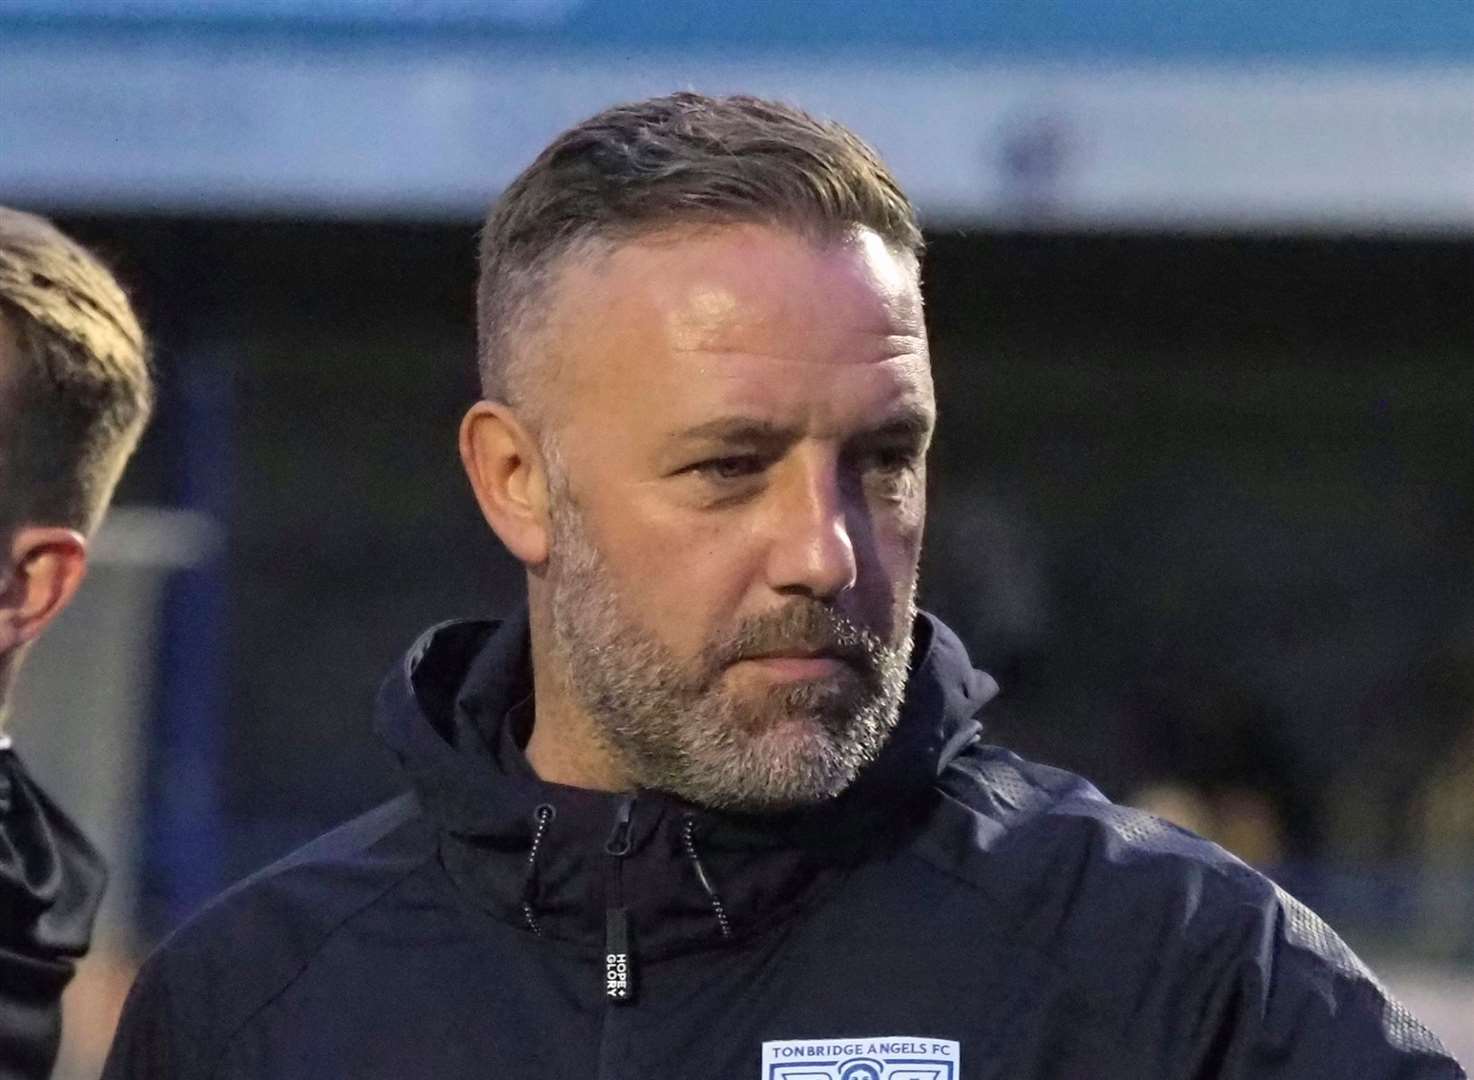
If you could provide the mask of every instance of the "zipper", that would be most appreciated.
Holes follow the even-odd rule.
[[[610,860],[606,909],[606,950],[605,997],[612,1003],[627,1004],[634,1000],[635,971],[628,915],[623,896],[623,865],[631,847],[630,833],[632,813],[635,797],[631,795],[622,799],[617,809],[612,830],[604,849]]]
[[[544,803],[535,808],[533,820],[533,831],[529,850],[525,859],[523,884],[521,892],[521,904],[525,923],[534,934],[540,936],[542,932],[537,918],[533,901],[536,893],[537,871],[537,857],[548,827],[555,815],[554,806]]]
[[[696,824],[695,816],[689,813],[684,816],[681,832],[682,843],[689,862],[711,906],[723,938],[732,938],[732,928],[723,903],[710,878],[696,848],[694,835]]]

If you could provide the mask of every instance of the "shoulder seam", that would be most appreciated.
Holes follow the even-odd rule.
[[[969,888],[972,892],[990,903],[994,902],[984,884],[942,863],[923,847],[913,846],[909,852],[912,857],[921,861],[934,872]],[[1256,875],[1252,869],[1238,863],[1230,862],[1223,863],[1203,861],[1194,864],[1233,887],[1235,883],[1252,882]],[[1092,1013],[1100,1019],[1117,1041],[1126,1046],[1131,1046],[1129,1031],[1125,1030],[1130,1018],[1110,1010],[1091,1008]],[[1040,945],[1014,942],[1012,947],[1022,947],[1041,958],[1057,971],[1068,971],[1069,965],[1054,950]],[[953,794],[939,788],[938,794],[971,814],[981,814],[978,810]],[[1267,884],[1266,894],[1278,894],[1281,890],[1266,878],[1262,878]],[[1192,952],[1198,955],[1211,946],[1201,942]],[[1162,853],[1165,858],[1182,857],[1169,853]]]
[[[345,925],[375,905],[412,875],[420,871],[426,863],[435,858],[438,851],[438,842],[429,852],[391,880],[372,896],[345,914],[324,934],[308,956],[304,958],[296,971],[249,1013],[220,1041],[219,1048],[209,1066],[209,1076],[216,1076],[227,1054],[237,1039],[251,1023],[295,985],[322,951]]]
[[[1408,1009],[1389,989],[1375,972],[1352,950],[1329,924],[1323,925],[1346,949],[1351,964],[1337,963],[1310,944],[1291,935],[1288,924],[1292,914],[1292,906],[1300,909],[1303,913],[1324,923],[1316,913],[1278,884],[1274,884],[1275,905],[1272,930],[1286,957],[1292,957],[1302,963],[1321,963],[1327,968],[1331,977],[1338,985],[1370,991],[1376,995],[1384,1008],[1401,1013],[1418,1031],[1446,1054],[1447,1050],[1439,1036]],[[1403,1052],[1424,1055],[1431,1053],[1429,1046],[1396,1047]],[[1277,956],[1275,979],[1279,978],[1280,966]]]

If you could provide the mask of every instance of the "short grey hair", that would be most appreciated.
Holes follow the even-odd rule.
[[[484,398],[523,405],[529,386],[526,340],[540,329],[548,306],[546,295],[567,255],[681,226],[760,224],[790,229],[818,243],[841,239],[860,227],[875,231],[892,249],[916,262],[924,246],[916,211],[876,152],[847,128],[782,103],[748,96],[713,97],[684,92],[610,108],[562,133],[509,186],[492,208],[481,233],[477,298],[478,366]]]

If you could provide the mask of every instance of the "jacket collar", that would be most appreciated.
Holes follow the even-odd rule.
[[[711,812],[654,791],[630,797],[549,784],[538,779],[526,763],[513,730],[530,711],[531,680],[526,612],[502,622],[473,621],[442,624],[424,633],[381,687],[376,728],[399,759],[425,810],[440,828],[443,861],[458,885],[483,909],[549,936],[591,944],[604,941],[607,905],[626,907],[645,956],[692,947],[754,930],[809,900],[848,865],[903,826],[948,764],[982,729],[972,715],[997,691],[991,678],[973,669],[958,638],[931,615],[920,614],[901,722],[879,758],[842,796],[821,805],[785,815],[749,816]],[[627,819],[627,855],[612,857],[605,848],[621,819]]]

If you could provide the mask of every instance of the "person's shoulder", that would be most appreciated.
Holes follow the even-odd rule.
[[[1084,779],[995,747],[975,745],[954,762],[940,781],[942,803],[921,846],[931,864],[973,888],[998,934],[1046,959],[1046,966],[1126,1032],[1157,1026],[1165,1039],[1190,1046],[1189,1025],[1216,1032],[1251,1054],[1278,1041],[1304,1052],[1426,1063],[1431,1070],[1410,1075],[1454,1076],[1438,1043],[1383,987],[1357,956],[1323,920],[1265,876],[1212,842],[1140,810],[1112,803]]]
[[[129,996],[113,1057],[154,1062],[200,1055],[208,1057],[261,1008],[298,978],[333,934],[382,899],[435,855],[434,830],[408,793],[349,821],[226,890],[165,939],[146,961]],[[147,1075],[135,1066],[115,1074],[111,1059],[109,1075]]]
[[[1208,952],[1265,923],[1283,924],[1285,894],[1267,878],[1213,842],[1141,810],[1113,803],[1089,782],[1067,771],[1032,762],[1001,748],[976,744],[954,761],[941,778],[942,809],[929,832],[929,856],[962,880],[974,882],[1004,918],[1020,919],[1019,931],[1054,952],[1098,951],[1116,944],[1123,953],[1136,949]]]
[[[251,955],[255,972],[271,971],[277,979],[291,972],[346,920],[376,901],[434,853],[433,831],[412,794],[405,794],[332,830],[224,891],[163,941],[146,967],[176,969],[200,965],[214,968],[217,951],[229,954],[220,965],[224,969],[236,967],[239,955]]]
[[[1266,878],[1212,842],[1149,813],[1112,802],[1087,780],[1065,770],[1032,762],[1000,747],[975,744],[951,763],[938,784],[947,808],[942,819],[965,825],[970,842],[953,846],[952,857],[964,874],[987,867],[987,879],[996,883],[998,862],[1009,865],[1008,880],[1050,888],[1064,888],[1060,867],[1074,865],[1080,873],[1070,887],[1089,890],[1099,885],[1124,902],[1136,899],[1138,893],[1159,897],[1171,892],[1170,886],[1191,886],[1196,895],[1222,898],[1236,904],[1274,903],[1278,891]]]

